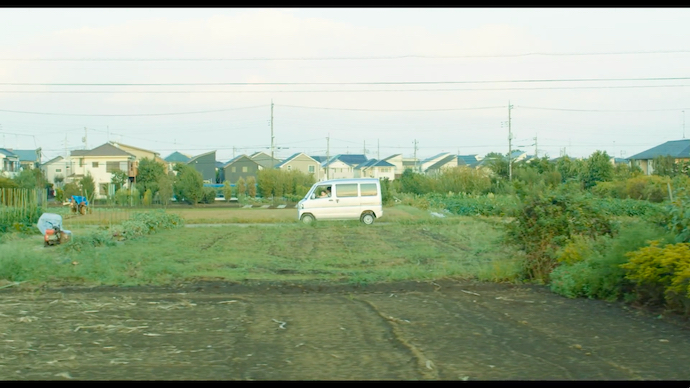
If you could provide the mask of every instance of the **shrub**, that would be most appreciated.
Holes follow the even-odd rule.
[[[636,283],[636,295],[639,301],[646,301],[656,303],[663,303],[669,308],[686,314],[690,313],[690,243],[679,243],[660,246],[658,241],[653,241],[650,245],[628,254],[630,262],[620,266],[628,271],[626,278]]]
[[[673,235],[662,228],[643,221],[638,221],[623,225],[614,237],[603,236],[592,239],[579,236],[572,239],[560,253],[558,257],[559,264],[550,275],[552,291],[568,297],[585,297],[607,299],[617,299],[632,291],[632,283],[625,278],[625,270],[619,266],[629,261],[626,253],[633,251],[646,245],[647,241],[658,239],[664,241],[672,241]]]
[[[201,203],[210,204],[215,203],[216,191],[214,188],[206,187],[204,188],[203,189],[203,193],[202,197],[200,201]]]
[[[556,267],[556,251],[566,245],[574,235],[581,235],[591,238],[612,233],[612,226],[608,215],[596,209],[586,197],[572,194],[567,192],[559,191],[545,194],[534,195],[528,198],[517,213],[515,219],[507,225],[507,242],[514,244],[526,252],[526,261],[525,276],[530,279],[546,281],[550,272]]]
[[[140,192],[135,188],[124,188],[119,189],[115,194],[115,200],[116,204],[122,206],[139,205],[141,201]]]

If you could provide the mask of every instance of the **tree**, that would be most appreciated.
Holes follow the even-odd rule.
[[[31,170],[25,169],[20,172],[14,179],[15,183],[16,183],[18,188],[27,189],[33,189],[37,188],[38,183],[35,174]]]
[[[596,185],[597,182],[602,182],[611,181],[613,177],[613,166],[611,163],[611,157],[604,151],[597,150],[585,162],[583,174],[583,179],[584,187],[588,189]]]
[[[95,182],[89,171],[87,175],[82,178],[79,182],[79,186],[82,193],[86,197],[89,202],[93,201],[95,193]]]
[[[73,195],[80,195],[81,191],[80,187],[79,186],[76,182],[71,182],[66,184],[65,184],[63,189],[64,191],[64,199],[69,200],[70,200]]]
[[[276,193],[276,187],[278,183],[278,170],[274,169],[263,169],[258,171],[257,175],[257,179],[258,189],[261,194],[262,198],[268,198],[272,196]]]
[[[493,172],[497,177],[505,179],[509,179],[509,169],[507,156],[496,152],[491,152],[485,156],[486,164]]]
[[[112,172],[111,182],[114,186],[116,191],[123,187],[124,185],[128,180],[128,176],[127,172],[121,170],[117,170],[117,171]]]
[[[565,156],[556,161],[556,169],[561,175],[563,183],[574,180],[579,179],[583,168],[583,162],[572,158]]]
[[[200,172],[192,167],[186,165],[178,164],[178,173],[174,185],[174,192],[178,200],[183,200],[193,205],[199,203],[203,197],[203,178]]]
[[[223,184],[223,195],[226,201],[230,201],[230,200],[232,197],[232,187],[230,182],[229,181],[225,181]]]
[[[161,163],[149,158],[144,158],[139,162],[138,169],[138,173],[136,179],[136,185],[140,192],[144,192],[150,189],[153,195],[158,191],[158,181],[161,176],[165,174],[166,167]]]
[[[54,182],[56,186],[61,187],[64,182],[64,176],[60,175],[56,175],[54,178]]]
[[[250,197],[255,198],[256,196],[256,180],[253,176],[249,176],[246,182],[247,182],[247,192]]]
[[[237,195],[239,199],[242,196],[246,195],[247,188],[245,180],[241,177],[240,177],[237,182],[236,184],[237,190]]]
[[[160,202],[163,206],[167,206],[170,202],[173,195],[173,179],[169,174],[164,174],[159,177],[158,184],[158,197]]]
[[[421,182],[422,178],[421,174],[417,173],[410,169],[406,169],[402,174],[400,179],[401,191],[402,192],[417,194],[423,194],[422,190],[422,186]]]

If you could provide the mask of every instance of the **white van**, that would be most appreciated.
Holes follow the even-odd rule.
[[[317,182],[298,204],[298,219],[305,223],[310,223],[316,220],[359,220],[368,225],[373,223],[376,218],[380,218],[383,214],[382,198],[380,182],[377,178],[359,178],[357,179],[337,179]]]

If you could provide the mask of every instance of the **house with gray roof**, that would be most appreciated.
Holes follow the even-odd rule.
[[[79,180],[87,175],[91,175],[94,180],[95,186],[95,193],[81,193],[90,198],[103,199],[113,195],[115,188],[112,182],[113,173],[117,171],[123,171],[133,178],[137,175],[136,168],[136,156],[121,149],[108,142],[98,147],[88,150],[75,150],[71,151],[69,159],[65,166],[65,183],[74,182]]]
[[[425,159],[420,162],[421,171],[428,174],[432,174],[439,173],[442,169],[456,167],[458,166],[457,156],[446,152],[435,155],[429,158]]]
[[[275,168],[276,165],[282,162],[280,159],[274,157],[272,158],[270,154],[263,151],[259,151],[249,156],[249,158],[259,164],[263,168]]]
[[[243,154],[238,156],[237,156],[226,163],[223,167],[225,180],[229,181],[232,184],[236,184],[241,177],[246,182],[249,177],[254,177],[254,179],[258,181],[258,172],[264,168],[263,166],[249,156]]]
[[[191,166],[201,174],[204,181],[204,183],[217,183],[216,164],[216,152],[215,150],[195,156],[185,163],[190,166]]]
[[[674,158],[676,163],[682,161],[690,162],[690,139],[681,139],[683,140],[669,141],[629,157],[626,159],[631,163],[637,164],[641,168],[645,175],[650,175],[654,172],[653,159],[659,156],[669,156]]]
[[[313,175],[316,181],[321,181],[324,177],[324,173],[320,167],[320,163],[318,161],[304,153],[300,152],[301,153],[296,153],[287,158],[275,166],[276,168],[288,171],[296,170],[301,171],[304,173]]]

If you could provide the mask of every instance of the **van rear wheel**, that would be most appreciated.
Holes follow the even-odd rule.
[[[370,225],[374,223],[375,217],[372,213],[364,213],[363,215],[362,213],[361,220],[362,222],[367,225]]]
[[[303,216],[302,214],[301,221],[305,224],[310,224],[314,222],[315,220],[315,218],[310,214],[304,214]]]

